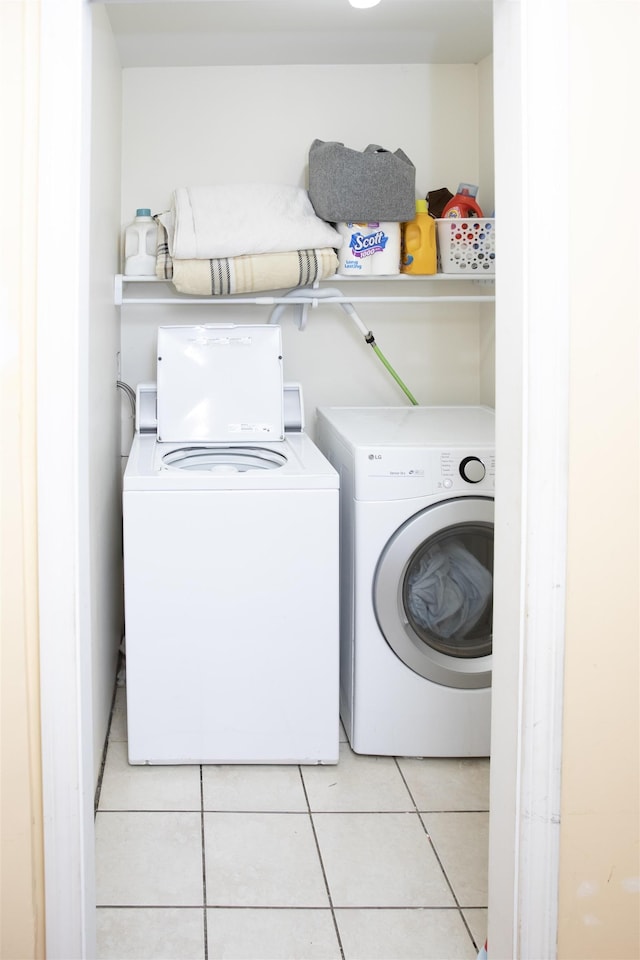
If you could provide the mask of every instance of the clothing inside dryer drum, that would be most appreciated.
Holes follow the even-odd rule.
[[[421,639],[437,650],[459,657],[484,656],[491,652],[493,578],[493,530],[479,525],[466,525],[435,538],[431,538],[416,552],[409,565],[404,584],[404,604],[410,623]]]

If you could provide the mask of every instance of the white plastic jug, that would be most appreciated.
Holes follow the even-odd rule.
[[[125,229],[124,259],[125,258],[124,274],[128,276],[155,276],[156,265],[157,226],[148,208],[139,208],[136,212],[136,219]]]

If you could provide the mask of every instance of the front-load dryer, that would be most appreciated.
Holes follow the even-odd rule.
[[[134,764],[215,763],[337,763],[339,742],[338,475],[305,432],[300,387],[283,384],[280,327],[222,325],[160,327],[158,338],[157,384],[138,387],[137,427],[124,476],[123,509],[126,645],[126,679],[129,761]]]
[[[468,757],[490,755],[495,447],[493,411],[484,406],[453,407],[319,408],[317,415],[317,443],[340,475],[341,505],[340,711],[353,750],[361,754]]]

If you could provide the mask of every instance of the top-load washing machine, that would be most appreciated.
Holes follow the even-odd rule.
[[[319,408],[317,442],[341,477],[341,713],[351,745],[358,753],[413,756],[487,756],[490,751],[495,447],[493,411],[486,407]]]
[[[338,475],[304,431],[301,388],[283,384],[280,327],[265,326],[206,325],[161,327],[158,334],[157,384],[138,387],[137,427],[123,481],[127,701],[129,762],[134,763],[336,763],[339,756],[338,667],[339,662],[338,555]]]

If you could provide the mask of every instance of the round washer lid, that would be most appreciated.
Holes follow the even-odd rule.
[[[283,386],[281,333],[280,326],[217,324],[213,325],[159,327],[158,333],[157,374],[157,400],[158,440],[163,442],[246,443],[284,439]]]
[[[221,446],[217,447],[205,446],[187,446],[174,449],[163,455],[162,461],[165,466],[187,471],[216,473],[231,475],[254,471],[278,469],[287,462],[286,456],[280,452],[257,446]]]

